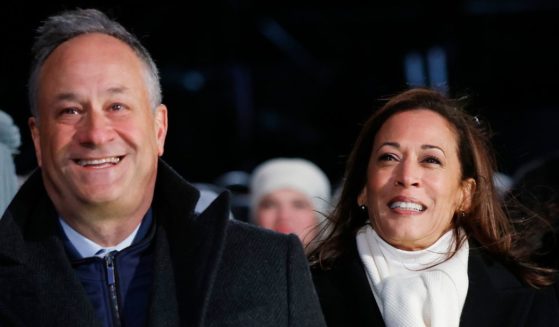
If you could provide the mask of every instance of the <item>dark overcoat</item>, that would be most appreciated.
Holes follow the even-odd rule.
[[[151,298],[148,315],[148,326],[325,326],[300,241],[293,235],[285,236],[229,219],[229,200],[227,192],[223,194],[199,217],[192,213],[200,193],[160,160],[152,209],[155,227],[154,245],[154,281],[150,290]],[[62,242],[55,209],[44,188],[40,171],[36,171],[22,187],[0,221],[0,326],[99,326],[95,313],[84,290],[70,264]]]
[[[559,305],[555,288],[535,289],[524,284],[503,265],[495,260],[483,250],[472,247],[469,252],[468,267],[469,286],[460,322],[460,327],[535,326],[559,326]],[[313,268],[312,273],[326,321],[329,327],[342,326],[360,327],[385,326],[381,313],[369,285],[365,270],[358,254],[357,246],[354,242],[352,247],[337,262],[331,269],[327,270]]]

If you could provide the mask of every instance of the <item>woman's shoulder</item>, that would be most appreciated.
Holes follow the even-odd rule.
[[[468,272],[470,283],[475,285],[482,281],[489,284],[492,288],[499,289],[518,289],[533,290],[535,291],[542,288],[535,288],[527,284],[516,272],[512,263],[507,263],[507,260],[494,255],[480,246],[471,246],[469,252]]]
[[[520,278],[514,272],[504,261],[492,255],[481,247],[472,246],[469,252],[468,276],[469,282],[468,292],[462,314],[462,326],[479,326],[479,317],[484,317],[484,321],[489,325],[526,326],[559,326],[559,303],[556,291],[553,287],[535,288],[527,284]]]

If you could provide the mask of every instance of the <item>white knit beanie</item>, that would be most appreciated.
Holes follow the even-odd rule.
[[[324,172],[317,166],[313,163],[307,160],[296,158],[275,158],[267,161],[259,165],[253,172],[250,183],[251,197],[251,208],[252,218],[254,219],[257,206],[262,198],[271,192],[280,189],[292,189],[300,192],[306,195],[312,202],[314,206],[314,210],[318,211],[317,216],[319,222],[324,219],[324,214],[327,214],[330,208],[330,184],[328,179]]]

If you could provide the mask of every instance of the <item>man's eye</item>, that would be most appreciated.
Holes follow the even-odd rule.
[[[125,108],[124,107],[122,104],[116,103],[111,105],[111,110],[115,111],[119,111]]]
[[[77,109],[75,108],[65,108],[59,113],[62,115],[77,115],[79,113]]]

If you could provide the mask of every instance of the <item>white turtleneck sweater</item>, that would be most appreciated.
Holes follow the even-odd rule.
[[[468,289],[468,277],[467,273],[469,248],[467,240],[452,258],[446,261],[450,252],[454,250],[454,235],[452,231],[447,232],[428,248],[416,251],[406,251],[395,248],[383,240],[369,225],[365,225],[358,232],[356,237],[359,254],[365,268],[371,288],[387,327],[399,326],[420,326],[443,327],[459,326],[460,317]]]

